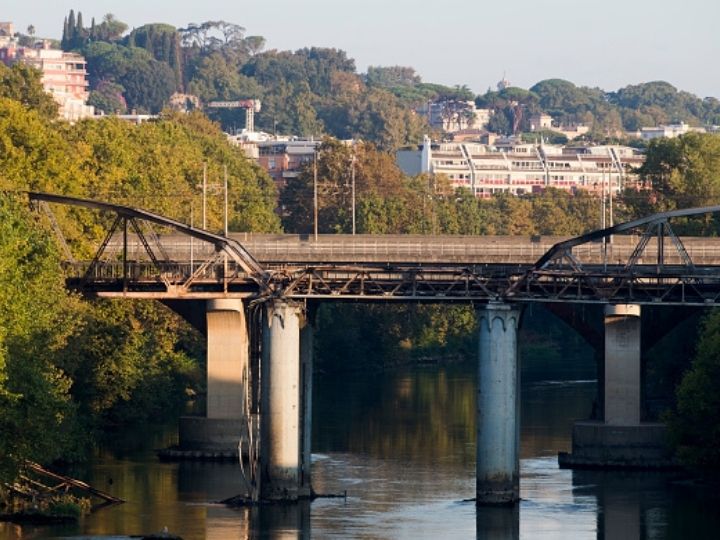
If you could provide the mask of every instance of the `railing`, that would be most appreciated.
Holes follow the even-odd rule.
[[[232,234],[249,252],[263,264],[358,263],[402,263],[435,264],[445,263],[488,264],[532,264],[564,237],[542,237],[534,240],[528,237],[382,235],[319,235],[317,242],[312,235],[276,235]],[[604,245],[600,242],[589,243],[574,247],[573,253],[584,262],[595,264],[622,264],[628,260],[639,240],[638,235],[616,235],[612,242]],[[202,242],[191,243],[186,237],[162,236],[161,242],[171,260],[188,262],[194,260],[206,259],[214,253],[214,245]],[[681,239],[694,264],[720,265],[720,238],[685,237]],[[128,258],[142,260],[144,250],[138,238],[131,238],[128,245]],[[657,257],[657,244],[650,242],[639,264],[656,262]],[[666,251],[664,255],[666,264],[682,263],[677,253]],[[108,249],[118,253],[122,245],[119,237],[109,244]]]
[[[117,282],[125,279],[137,282],[149,282],[166,280],[171,284],[184,284],[192,275],[196,281],[246,280],[248,276],[240,266],[231,261],[206,265],[202,262],[193,263],[175,262],[161,262],[157,264],[150,261],[137,261],[129,260],[126,265],[121,261],[100,261],[93,264],[89,261],[73,262],[67,262],[62,265],[66,278],[74,280],[86,280],[90,282]]]

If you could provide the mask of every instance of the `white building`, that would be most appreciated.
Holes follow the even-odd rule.
[[[705,131],[692,128],[687,124],[682,122],[677,124],[660,125],[655,127],[642,127],[640,133],[640,137],[645,140],[649,140],[662,137],[671,138],[677,137],[685,134],[691,131]]]
[[[0,44],[0,60],[7,64],[22,62],[39,70],[42,75],[41,81],[46,92],[50,93],[59,105],[59,116],[71,122],[94,115],[94,108],[86,104],[89,96],[86,63],[85,59],[80,55],[56,49],[51,49],[48,41],[42,41],[37,43],[35,47],[20,47],[11,42]]]
[[[478,109],[473,101],[461,101],[448,100],[444,101],[429,102],[415,112],[426,117],[430,126],[434,129],[441,130],[446,133],[454,133],[472,128],[477,129],[483,129],[488,123],[491,117],[492,111],[488,109]]]
[[[499,192],[508,192],[518,195],[540,191],[549,187],[573,191],[579,189],[598,192],[610,186],[613,191],[618,192],[628,183],[637,180],[633,170],[644,162],[644,157],[636,153],[634,149],[620,146],[566,147],[551,145],[513,144],[502,147],[490,146],[477,143],[433,143],[426,137],[420,150],[402,150],[397,153],[397,163],[406,174],[414,175],[422,173],[441,174],[447,177],[453,186],[467,188],[480,198],[487,198]]]

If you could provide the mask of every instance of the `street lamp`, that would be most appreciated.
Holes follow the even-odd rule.
[[[317,165],[317,147],[315,147],[313,157],[313,170],[314,210],[314,239],[316,243],[318,239],[318,181],[317,174],[318,176]]]
[[[355,147],[355,142],[353,139],[352,147],[351,170],[351,178],[352,200],[352,235],[356,235],[356,197],[355,174],[355,162],[356,158]]]

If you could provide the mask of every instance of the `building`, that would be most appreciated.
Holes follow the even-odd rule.
[[[297,139],[299,140],[273,140],[257,142],[258,156],[257,160],[259,165],[268,172],[275,182],[276,186],[280,189],[284,188],[288,181],[297,177],[303,165],[313,160],[321,141]]]
[[[480,198],[488,198],[497,193],[506,192],[518,195],[541,191],[549,187],[573,191],[579,190],[600,191],[609,187],[617,193],[627,184],[637,181],[634,169],[643,163],[644,157],[631,148],[619,146],[573,147],[550,145],[523,144],[512,141],[498,141],[496,147],[477,143],[433,143],[426,137],[420,150],[402,150],[397,153],[397,163],[406,174],[413,175],[424,173],[441,174],[447,177],[453,186],[467,188]]]
[[[550,130],[563,135],[569,140],[572,140],[588,133],[589,131],[589,127],[582,124],[554,126],[553,117],[544,113],[538,113],[533,115],[529,119],[531,132],[546,130]]]
[[[655,127],[643,127],[640,131],[640,137],[645,140],[649,140],[662,137],[671,138],[680,136],[692,131],[705,132],[705,129],[701,128],[692,128],[687,124],[683,122],[677,124],[660,125]]]
[[[12,22],[0,22],[0,38],[14,38],[15,34],[14,26]]]
[[[542,113],[531,115],[529,120],[530,124],[530,131],[539,131],[547,129],[548,130],[552,129],[553,120],[552,116]]]
[[[38,41],[34,47],[19,47],[14,38],[0,40],[0,61],[9,65],[20,62],[38,69],[42,75],[41,81],[46,92],[50,93],[59,105],[59,116],[70,121],[74,121],[94,115],[94,107],[86,105],[89,94],[88,88],[86,60],[80,55],[50,48],[48,40]]]
[[[492,111],[488,109],[478,109],[473,101],[442,100],[444,101],[430,101],[415,111],[426,118],[431,128],[440,130],[446,133],[453,133],[470,129],[482,129],[487,126],[491,116]]]

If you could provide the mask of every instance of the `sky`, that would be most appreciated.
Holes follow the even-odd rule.
[[[520,0],[506,1],[490,0],[253,0],[72,0],[1,0],[0,20],[13,21],[22,32],[32,23],[38,36],[60,38],[63,19],[71,8],[82,13],[85,24],[110,12],[133,28],[152,22],[164,22],[180,27],[209,20],[223,20],[246,27],[247,35],[262,35],[267,41],[266,49],[292,50],[312,46],[340,48],[355,60],[358,72],[365,72],[368,66],[412,66],[425,82],[467,86],[476,93],[483,93],[505,76],[515,86],[528,88],[542,79],[561,78],[582,86],[599,87],[609,91],[631,84],[662,80],[702,97],[720,97],[720,0]]]

